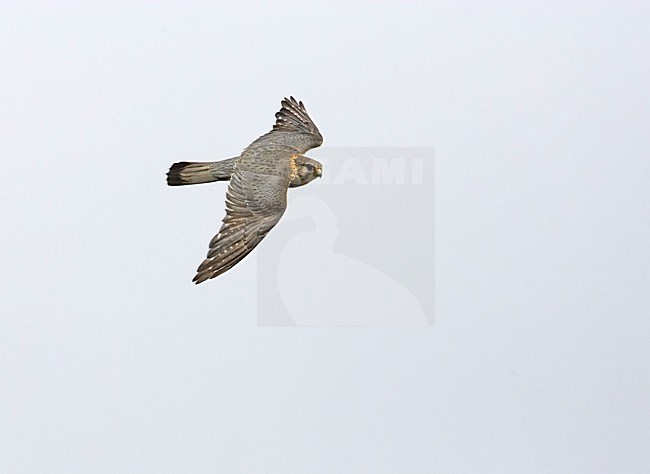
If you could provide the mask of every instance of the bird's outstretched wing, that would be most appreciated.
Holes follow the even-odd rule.
[[[286,208],[286,195],[290,180],[289,174],[271,175],[243,169],[236,164],[228,189],[226,200],[226,214],[218,234],[211,240],[207,257],[199,267],[193,281],[197,284],[220,275],[234,266],[253,250],[280,219]]]
[[[291,147],[301,154],[311,149],[319,146],[323,143],[323,139],[318,129],[307,113],[306,109],[302,102],[290,97],[289,99],[285,98],[281,101],[282,108],[275,114],[276,120],[272,130],[266,134],[261,136],[247,147],[243,153],[253,150],[259,147],[264,147],[268,145],[282,145]]]

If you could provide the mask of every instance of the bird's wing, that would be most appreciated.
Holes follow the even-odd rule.
[[[290,180],[288,172],[271,175],[243,169],[236,164],[228,189],[226,200],[226,214],[218,234],[211,240],[207,257],[199,267],[193,281],[197,284],[226,272],[252,251],[280,219],[286,208],[286,195]]]
[[[244,151],[244,153],[261,146],[274,145],[282,145],[291,147],[301,154],[311,149],[319,146],[323,143],[323,139],[318,129],[307,113],[306,109],[302,102],[290,97],[289,99],[285,98],[281,101],[282,108],[275,114],[276,120],[272,130],[266,134],[261,136],[247,147]]]

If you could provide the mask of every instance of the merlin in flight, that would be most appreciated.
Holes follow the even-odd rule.
[[[253,250],[282,217],[287,205],[287,188],[302,186],[322,175],[322,164],[303,155],[309,150],[324,143],[321,134],[309,116],[302,102],[291,97],[283,99],[272,130],[251,143],[239,156],[215,162],[179,162],[173,164],[167,174],[167,185],[177,186],[230,180],[225,201],[226,213],[217,235],[210,241],[207,257],[198,268],[193,281],[197,284],[220,275],[233,267]]]

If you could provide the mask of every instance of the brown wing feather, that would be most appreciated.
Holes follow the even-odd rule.
[[[220,275],[234,266],[253,250],[280,219],[286,208],[286,194],[289,184],[289,177],[263,174],[241,169],[236,165],[231,179],[226,197],[226,214],[218,234],[211,240],[207,257],[198,268],[193,281],[197,284]]]
[[[310,149],[320,146],[323,142],[323,138],[315,124],[309,116],[304,105],[301,101],[297,101],[293,96],[289,98],[284,98],[281,102],[281,109],[275,114],[276,120],[272,130],[266,134],[261,136],[245,149],[244,152],[261,146],[272,145],[281,145],[288,146],[294,149],[299,153],[304,153]]]

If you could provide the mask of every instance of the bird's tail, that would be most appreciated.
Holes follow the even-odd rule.
[[[216,181],[229,180],[233,169],[235,157],[230,159],[216,162],[177,162],[172,165],[167,174],[167,184],[170,186],[178,186],[214,182]]]

